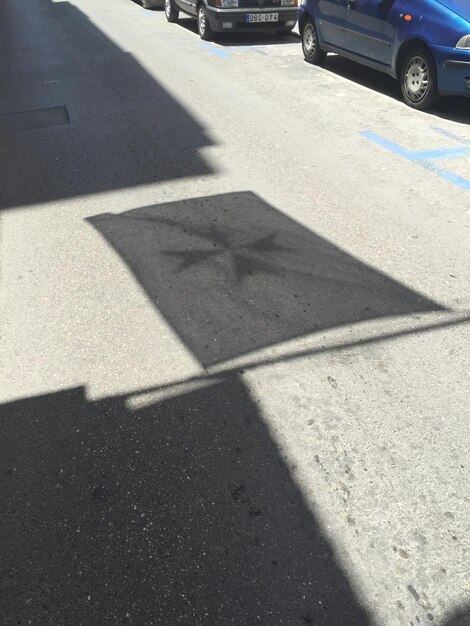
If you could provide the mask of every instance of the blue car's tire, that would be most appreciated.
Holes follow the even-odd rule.
[[[305,60],[310,63],[317,65],[322,63],[326,57],[326,53],[320,48],[317,31],[314,21],[308,17],[301,24],[301,31],[302,47]]]
[[[437,73],[434,58],[431,52],[423,46],[412,49],[406,56],[401,68],[400,81],[403,98],[406,104],[411,107],[418,110],[424,110],[430,108],[436,101],[439,95],[437,85]]]

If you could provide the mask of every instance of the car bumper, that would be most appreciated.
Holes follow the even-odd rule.
[[[431,46],[436,62],[438,77],[438,88],[440,93],[445,94],[449,94],[470,96],[470,50],[459,50],[455,48],[440,46]]]
[[[208,6],[207,11],[209,23],[212,31],[217,32],[260,32],[290,30],[295,26],[297,19],[297,7],[273,7],[262,9],[257,8],[231,9],[221,9]],[[246,16],[253,14],[265,14],[268,13],[277,13],[279,19],[275,22],[264,22],[246,23]]]

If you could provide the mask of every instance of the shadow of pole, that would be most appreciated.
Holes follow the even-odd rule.
[[[298,349],[291,351],[283,350],[282,355],[265,358],[257,358],[250,355],[239,365],[235,366],[223,364],[217,366],[200,376],[196,376],[179,380],[160,386],[143,389],[135,393],[139,395],[154,394],[180,388],[190,387],[195,384],[201,383],[206,384],[211,380],[216,381],[222,376],[237,375],[241,370],[246,371],[254,370],[260,367],[278,364],[323,354],[345,351],[377,343],[389,341],[403,337],[447,329],[463,325],[470,324],[470,315],[465,315],[457,318],[414,327],[396,332],[376,335],[359,340],[314,348]]]

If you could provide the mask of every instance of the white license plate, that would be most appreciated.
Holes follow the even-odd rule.
[[[278,13],[260,13],[258,14],[246,14],[246,23],[272,22],[278,22]]]

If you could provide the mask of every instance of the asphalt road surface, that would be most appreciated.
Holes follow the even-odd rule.
[[[190,19],[170,26],[161,11],[146,11],[130,0],[0,0],[1,405],[0,410],[1,625],[189,624],[379,626],[470,625],[470,101],[450,98],[429,113],[416,113],[402,105],[396,82],[331,55],[319,69],[303,62],[299,37],[234,38],[202,44]]]

